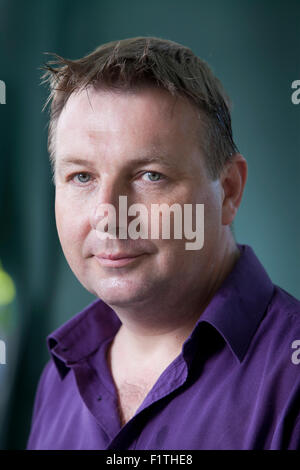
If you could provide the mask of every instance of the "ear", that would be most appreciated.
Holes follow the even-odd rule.
[[[226,164],[220,177],[220,181],[222,186],[223,192],[222,215],[222,225],[228,225],[232,223],[234,219],[242,198],[243,193],[247,178],[247,163],[245,159],[242,155],[237,153],[233,155],[231,161]]]

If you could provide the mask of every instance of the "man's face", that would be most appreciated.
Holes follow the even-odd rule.
[[[56,155],[56,218],[59,237],[66,259],[77,278],[88,290],[112,306],[126,307],[148,303],[164,302],[169,305],[189,295],[201,295],[209,288],[215,267],[215,261],[222,242],[222,192],[219,181],[211,181],[207,175],[204,159],[199,143],[199,119],[196,110],[183,98],[175,98],[165,91],[154,88],[146,88],[135,92],[116,92],[92,89],[71,95],[58,120],[55,145]],[[107,203],[114,205],[118,214],[119,195],[127,196],[127,204],[142,203],[151,214],[152,204],[204,204],[205,224],[204,247],[200,250],[185,250],[186,239],[112,239],[100,240],[97,231],[97,212],[100,204]]]

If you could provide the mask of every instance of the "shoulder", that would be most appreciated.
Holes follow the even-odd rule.
[[[66,377],[62,378],[59,373],[57,367],[54,362],[52,357],[45,365],[41,373],[36,391],[33,410],[32,423],[38,419],[40,414],[43,413],[44,408],[47,407],[51,411],[53,407],[55,409],[56,405],[62,396],[66,388],[68,388],[70,380],[72,380],[72,374],[68,373],[67,372]]]
[[[274,290],[267,309],[265,316],[262,321],[261,325],[265,327],[273,338],[278,337],[282,342],[289,341],[296,338],[295,335],[300,338],[300,301],[286,291],[282,288],[274,284]]]
[[[49,392],[49,391],[53,386],[54,381],[57,379],[58,373],[51,357],[45,365],[41,373],[38,383],[35,396],[34,408],[33,412],[33,416],[32,420],[35,420],[40,409],[42,404],[45,393]]]
[[[292,331],[299,330],[300,334],[300,301],[282,288],[274,284],[274,292],[268,307],[268,313],[276,323],[284,323],[286,328]]]
[[[250,350],[253,355],[259,355],[261,367],[265,370],[264,374],[277,376],[280,380],[290,384],[294,383],[300,386],[300,370],[295,361],[295,348],[300,349],[300,302],[294,297],[283,289],[274,284],[274,290],[264,316],[261,321],[253,338]]]

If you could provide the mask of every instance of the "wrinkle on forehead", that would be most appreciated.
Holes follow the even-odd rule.
[[[180,107],[188,108],[194,112],[194,117],[199,119],[199,113],[195,105],[188,100],[188,98],[183,95],[177,94],[172,95],[170,92],[163,88],[155,86],[147,85],[130,89],[114,89],[103,87],[95,87],[90,85],[82,89],[73,92],[70,96],[62,111],[67,108],[69,102],[74,100],[74,98],[79,97],[84,101],[87,101],[92,112],[96,112],[93,106],[93,98],[103,94],[108,94],[115,97],[126,96],[141,96],[146,93],[153,92],[161,98],[161,113],[167,118],[172,120],[176,112],[180,112]],[[87,100],[84,100],[86,96]]]
[[[187,98],[172,95],[166,90],[150,87],[133,91],[100,90],[89,87],[71,95],[66,107],[60,117],[57,128],[57,137],[59,137],[59,149],[57,145],[57,157],[67,154],[86,155],[87,147],[94,156],[114,153],[120,155],[130,155],[133,159],[140,153],[153,155],[168,154],[183,159],[194,147],[196,137],[198,150],[199,132],[199,122],[196,109],[188,102]]]

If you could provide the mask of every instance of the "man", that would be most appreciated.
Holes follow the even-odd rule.
[[[105,44],[80,60],[70,61],[58,57],[56,67],[48,65],[46,76],[51,85],[51,114],[49,132],[49,147],[56,189],[55,211],[59,237],[66,259],[79,281],[100,299],[48,336],[48,346],[51,357],[42,374],[37,392],[28,449],[293,449],[300,446],[300,371],[292,360],[292,343],[300,337],[299,302],[272,283],[250,247],[235,242],[231,227],[242,197],[248,166],[233,142],[228,102],[221,85],[206,64],[185,47],[170,41],[141,37]],[[196,219],[197,230],[203,229],[204,242],[199,249],[187,249],[187,235],[175,237],[175,210],[173,236],[163,237],[163,210],[155,224],[149,215],[157,204],[184,210],[188,205],[194,209],[188,223],[195,224],[196,208],[204,207],[204,223]],[[134,210],[115,218],[111,208],[120,214],[122,196],[130,208],[141,207],[138,223],[141,234],[145,227],[159,229],[159,237],[128,236]]]

